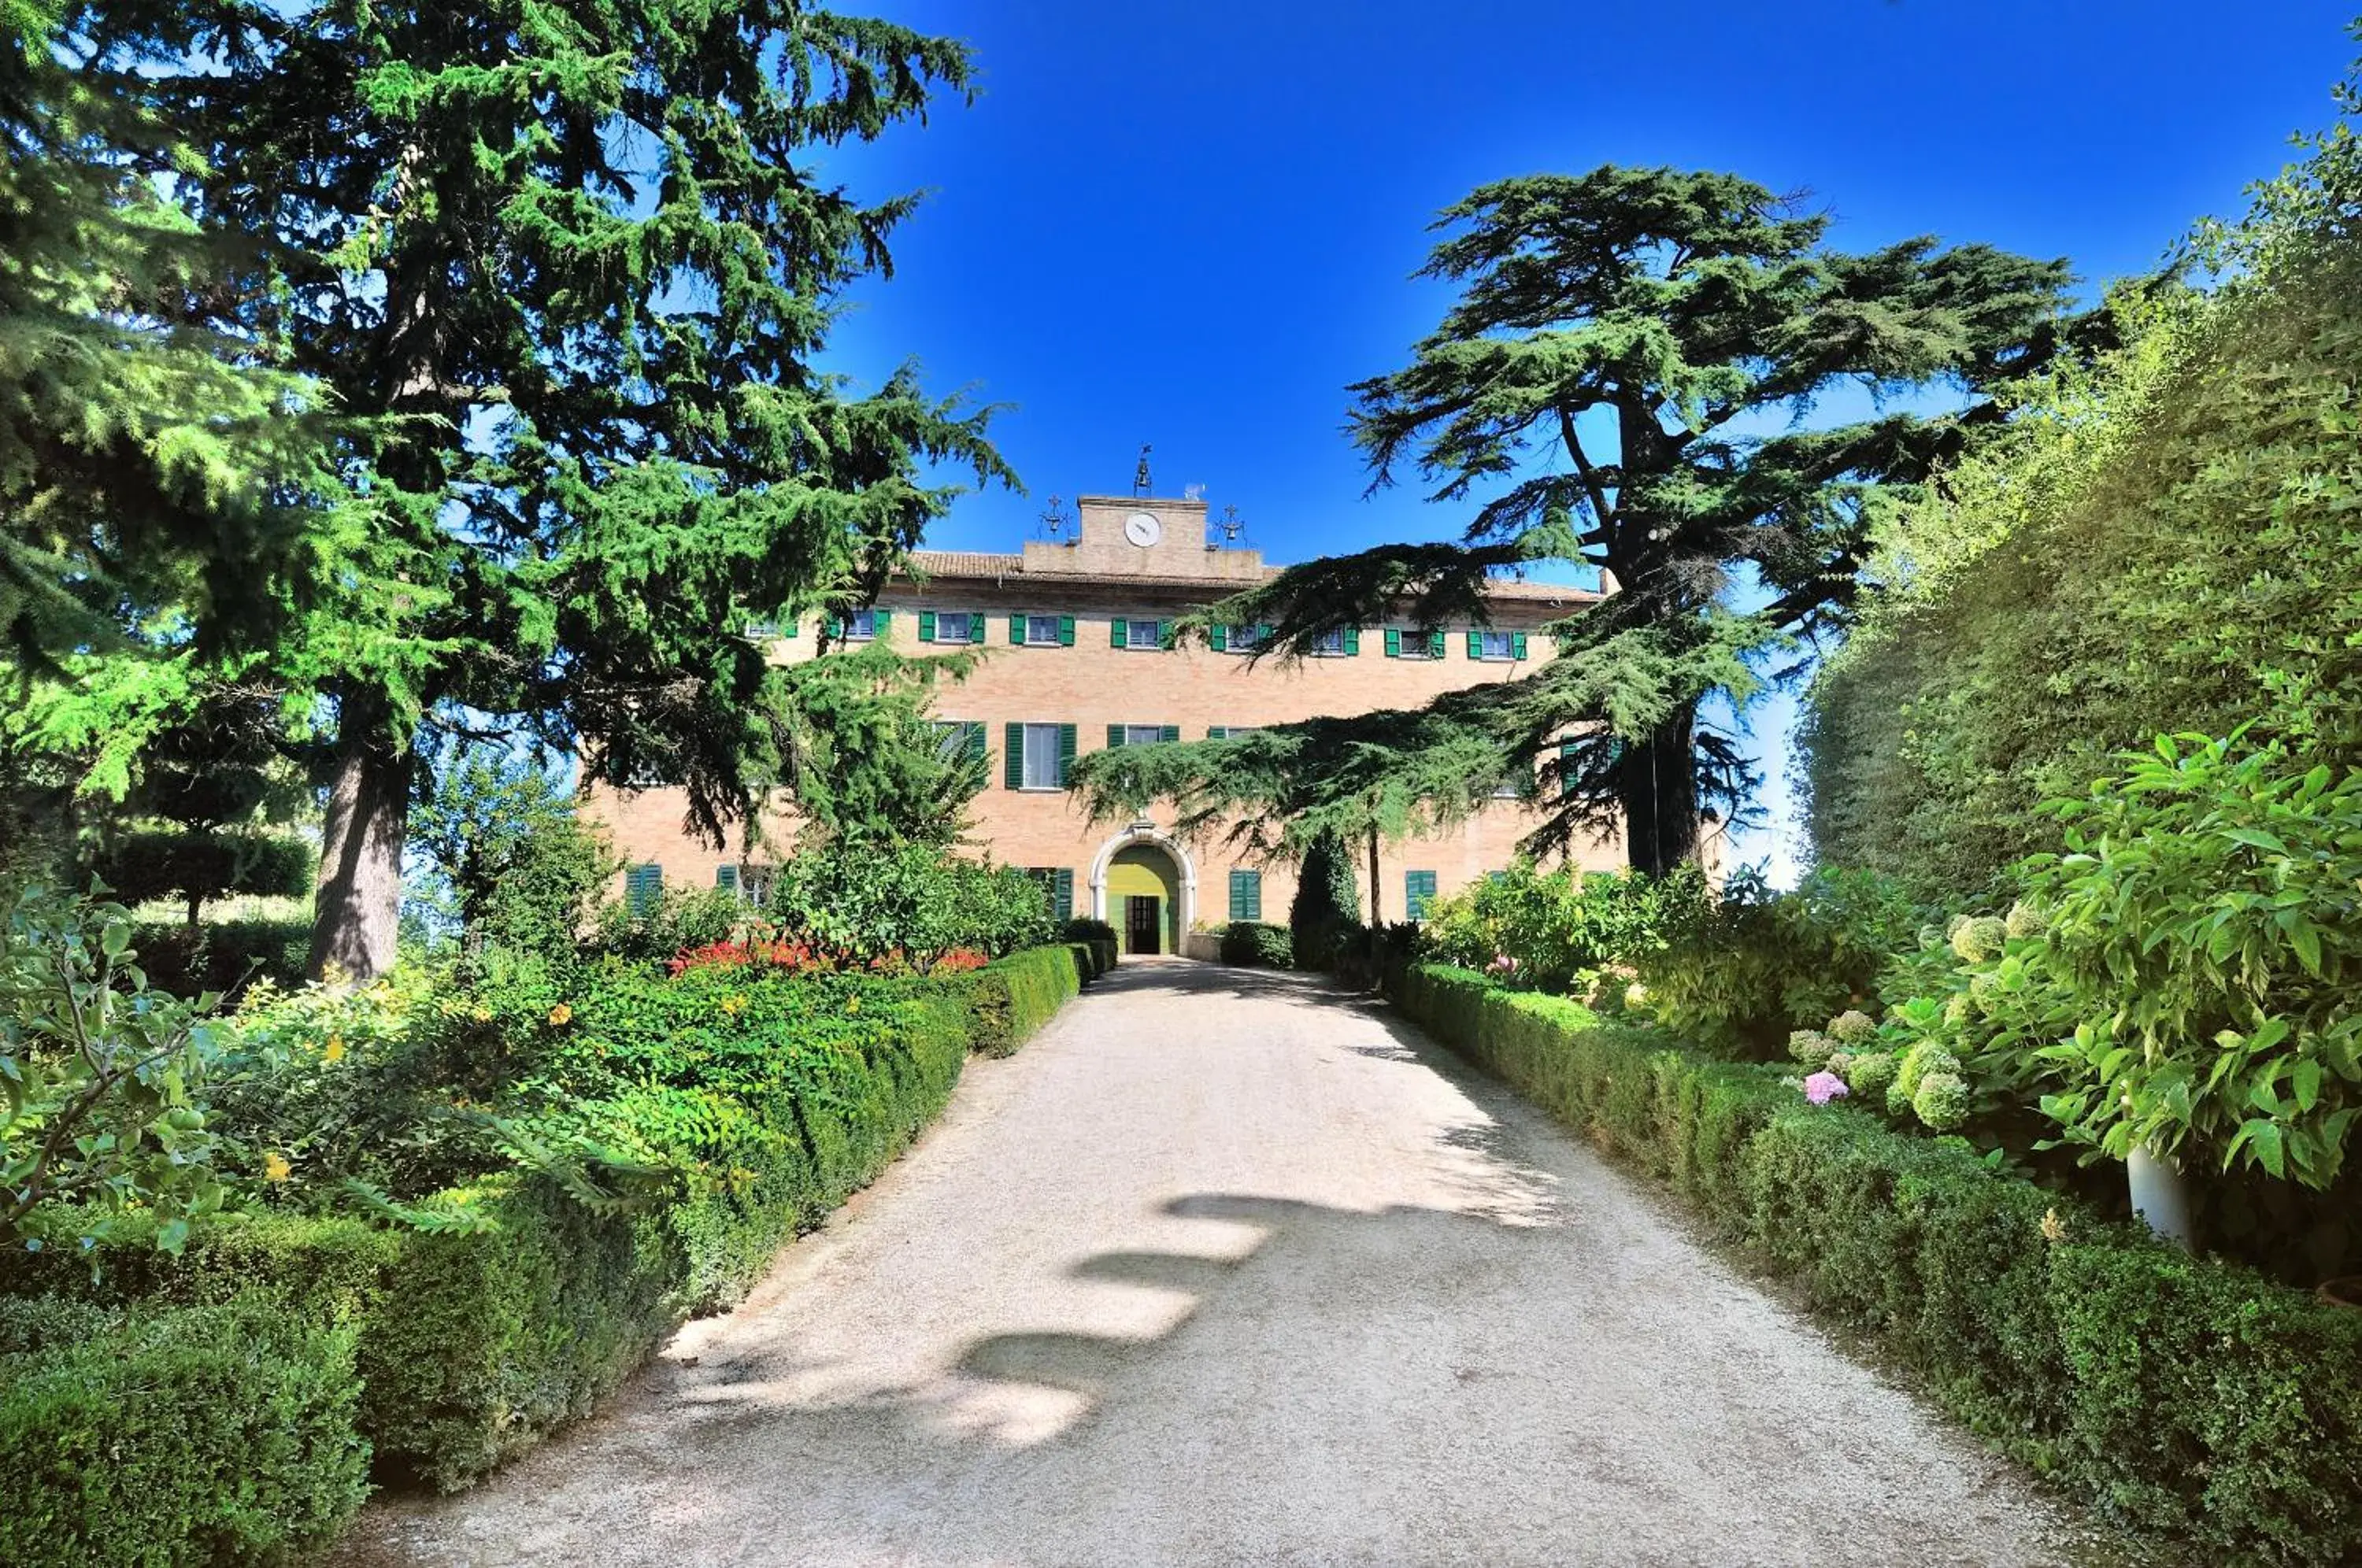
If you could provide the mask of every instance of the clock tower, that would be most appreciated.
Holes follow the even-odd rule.
[[[1174,581],[1206,581],[1229,591],[1228,585],[1261,580],[1264,574],[1260,552],[1209,544],[1206,502],[1196,499],[1087,495],[1077,498],[1076,536],[1069,543],[1028,542],[1023,550],[1024,572],[1029,576],[1086,575],[1119,579],[1130,577]]]

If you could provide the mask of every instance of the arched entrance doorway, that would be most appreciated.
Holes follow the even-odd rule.
[[[1090,873],[1096,913],[1116,929],[1121,951],[1127,954],[1171,954],[1179,952],[1194,905],[1194,871],[1186,851],[1150,822],[1137,822],[1102,846]]]

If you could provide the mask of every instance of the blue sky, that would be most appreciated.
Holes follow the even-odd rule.
[[[1028,491],[966,496],[931,544],[1006,550],[1031,535],[1049,496],[1127,490],[1139,445],[1152,441],[1159,492],[1201,483],[1214,510],[1235,504],[1254,544],[1278,561],[1456,532],[1465,518],[1402,488],[1365,501],[1366,473],[1341,433],[1349,382],[1397,366],[1449,300],[1440,286],[1415,281],[1435,211],[1488,179],[1615,161],[1727,169],[1779,190],[1806,190],[1838,218],[1831,243],[1860,249],[1922,232],[2070,259],[2089,288],[2150,265],[2195,216],[2237,210],[2243,186],[2288,160],[2288,135],[2330,120],[2329,89],[2358,50],[2343,30],[2356,0],[2266,0],[2238,7],[2179,0],[1695,0],[1683,6],[1192,0],[1097,4],[875,0],[896,21],[967,39],[980,63],[983,96],[830,166],[864,193],[926,186],[933,194],[896,243],[896,279],[862,289],[837,337],[834,364],[866,381],[915,355],[938,392],[965,387],[1009,407],[994,431]],[[1794,856],[1783,764],[1792,705],[1774,700],[1750,712],[1773,823],[1741,846],[1779,868]]]

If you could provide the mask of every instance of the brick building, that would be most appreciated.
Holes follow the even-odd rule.
[[[1328,653],[1291,665],[1250,661],[1253,628],[1219,628],[1214,647],[1165,646],[1172,620],[1273,574],[1257,553],[1209,540],[1203,502],[1085,496],[1072,542],[1025,544],[1021,554],[920,552],[915,578],[892,582],[874,609],[838,629],[847,641],[880,636],[906,654],[965,645],[985,653],[974,675],[938,692],[937,718],[971,726],[967,739],[990,756],[989,786],[975,803],[973,839],[997,860],[1041,873],[1061,910],[1107,919],[1125,934],[1127,951],[1180,951],[1190,930],[1244,917],[1285,921],[1295,885],[1291,866],[1244,863],[1219,843],[1179,841],[1162,811],[1132,823],[1091,822],[1063,780],[1074,756],[1107,745],[1206,736],[1230,730],[1385,708],[1418,708],[1443,691],[1524,674],[1551,653],[1537,629],[1596,595],[1561,586],[1504,582],[1491,593],[1491,624],[1424,635],[1405,624],[1343,632]],[[593,792],[585,809],[609,824],[626,863],[625,892],[637,899],[662,886],[743,885],[760,870],[684,833],[681,792],[660,789],[628,794]],[[1383,847],[1380,865],[1383,903],[1392,919],[1508,863],[1531,822],[1529,803],[1510,792],[1449,833]],[[820,657],[820,628],[806,623],[782,636],[779,657]],[[1581,861],[1602,869],[1623,864],[1619,845],[1589,845]],[[792,834],[784,824],[766,834],[777,843]]]

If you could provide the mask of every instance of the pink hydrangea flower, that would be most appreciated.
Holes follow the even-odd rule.
[[[1804,1091],[1808,1100],[1814,1105],[1823,1105],[1834,1099],[1844,1098],[1849,1094],[1848,1086],[1835,1074],[1825,1070],[1812,1074],[1804,1080]]]

